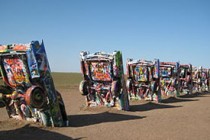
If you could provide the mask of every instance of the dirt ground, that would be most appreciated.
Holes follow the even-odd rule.
[[[157,104],[152,102],[142,101],[132,101],[131,104],[130,111],[122,111],[101,107],[88,109],[84,107],[84,97],[79,94],[77,87],[69,89],[59,89],[63,96],[70,123],[70,127],[54,128],[46,128],[37,124],[14,120],[15,119],[8,119],[5,109],[6,108],[0,109],[0,140],[52,140],[69,140],[73,139],[77,140],[86,139],[94,140],[92,139],[103,140],[107,139],[114,140],[162,140],[210,140],[210,93],[202,93],[187,96],[183,96],[179,98],[170,98],[163,101],[163,103]]]

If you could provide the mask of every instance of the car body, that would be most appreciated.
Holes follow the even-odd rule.
[[[200,92],[201,90],[201,79],[200,75],[201,77],[201,72],[199,68],[194,66],[192,69],[192,76],[193,88],[193,92]]]
[[[82,95],[86,96],[86,105],[90,107],[93,106],[100,106],[115,107],[119,109],[120,110],[128,110],[129,108],[129,104],[128,95],[125,86],[124,74],[122,57],[122,53],[119,51],[115,51],[112,53],[98,52],[90,54],[89,52],[85,51],[84,51],[80,53],[81,61],[81,70],[84,79],[81,81],[79,89]]]
[[[179,79],[179,74],[178,76],[179,68],[179,62],[160,62],[160,69],[161,85],[161,91],[163,96],[179,96],[179,87],[178,89],[179,83],[178,85]]]
[[[159,89],[160,83],[160,79],[159,70],[160,66],[159,63],[159,59],[155,59],[154,61],[143,60],[141,59],[139,60],[127,59],[127,79],[126,86],[129,93],[130,100],[131,99],[135,99],[139,100],[143,99],[148,100],[154,100],[158,102],[162,101],[161,100],[160,87]]]
[[[193,67],[193,75],[192,73],[193,81],[193,91],[198,92],[205,92],[209,91],[209,82],[210,70],[206,68],[201,67],[197,68],[198,67]]]
[[[2,84],[0,87],[0,107],[6,107],[9,117],[14,117],[20,119],[32,120],[41,122],[44,126],[64,126],[68,121],[65,109],[64,103],[60,94],[55,88],[53,80],[51,74],[51,72],[44,45],[44,42],[40,43],[37,41],[33,41],[27,44],[22,44],[0,45],[0,67],[2,79]]]
[[[181,64],[179,70],[179,88],[180,94],[192,94],[193,85],[192,70],[192,65],[190,64]]]

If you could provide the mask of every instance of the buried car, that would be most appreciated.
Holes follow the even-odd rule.
[[[190,64],[181,64],[179,70],[179,88],[180,94],[192,94],[193,85],[192,72],[192,65]]]
[[[98,52],[91,54],[88,52],[82,52],[80,53],[81,59],[81,69],[83,76],[84,80],[82,80],[80,84],[79,89],[82,95],[86,96],[86,105],[91,107],[92,106],[100,106],[115,107],[120,110],[129,110],[129,103],[128,96],[125,85],[123,66],[122,55],[120,51],[115,51],[112,53]]]
[[[192,77],[193,79],[193,91],[198,92],[205,92],[209,91],[209,80],[210,70],[206,68],[201,67],[197,68],[198,67],[193,67]]]
[[[202,91],[206,91],[205,92],[209,91],[209,81],[210,69],[204,68],[202,68],[201,78],[202,86]]]
[[[159,65],[159,60],[157,59],[153,61],[142,60],[138,60],[128,59],[127,62],[127,74],[128,78],[126,83],[127,91],[128,89],[130,99],[135,99],[139,100],[141,99],[150,100],[154,100],[158,102],[162,101],[161,100],[161,94],[159,86],[160,84]]]
[[[201,70],[197,67],[193,67],[192,70],[192,77],[193,91],[196,92],[201,92]]]
[[[41,123],[46,126],[64,126],[68,124],[68,121],[65,109],[64,103],[59,92],[55,89],[45,49],[43,41],[41,44],[37,41],[33,41],[28,44],[23,44],[1,45],[0,48],[0,67],[2,79],[2,84],[0,87],[0,107],[6,107],[7,112],[9,117],[18,119],[23,120],[32,120]]]
[[[179,68],[179,63],[177,62],[161,62],[160,65],[160,69],[161,85],[161,89],[162,95],[167,96],[177,96],[175,97],[179,96],[179,74],[178,76]]]

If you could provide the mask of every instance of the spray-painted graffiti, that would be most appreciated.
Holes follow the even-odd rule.
[[[31,51],[33,50],[29,50],[25,53],[27,54],[28,62],[29,69],[31,76],[32,79],[37,78],[41,77],[40,76],[38,66],[37,61],[35,57],[33,52]]]
[[[210,70],[205,68],[199,67],[201,68],[194,67],[192,71],[193,88],[193,91],[196,92],[202,92],[209,91],[209,79],[210,81],[209,76],[210,76],[209,74]]]
[[[128,89],[130,99],[135,99],[139,100],[142,99],[149,100],[153,100],[158,102],[161,100],[161,96],[159,88],[160,81],[159,80],[159,60],[152,61],[142,60],[136,60],[128,59],[127,62],[127,74],[128,78],[126,83],[127,91]]]
[[[136,66],[134,71],[135,79],[136,81],[140,81],[144,82],[148,81],[148,71],[147,67],[142,66],[144,67],[142,67],[138,65],[139,66]]]
[[[90,66],[91,71],[92,79],[96,81],[111,81],[111,68],[110,63],[104,62],[92,62]]]
[[[180,95],[181,93],[184,94],[182,93],[187,94],[191,94],[192,92],[193,87],[192,72],[192,66],[191,64],[187,65],[186,64],[182,64],[183,65],[180,65],[179,80],[179,85]]]
[[[79,89],[82,94],[82,95],[86,96],[86,105],[91,107],[92,106],[100,106],[115,107],[121,110],[128,110],[129,108],[129,103],[127,94],[125,86],[124,77],[122,58],[122,54],[118,51],[111,54],[101,52],[93,53],[95,54],[90,54],[87,52],[81,52],[81,70],[84,77],[84,81],[81,81]]]
[[[161,62],[160,65],[160,73],[161,91],[163,96],[179,96],[179,86],[178,88],[179,84],[178,82],[179,77],[178,73],[179,67],[179,63],[177,62]]]
[[[22,84],[27,83],[29,82],[28,75],[25,68],[25,65],[24,65],[22,60],[18,58],[6,58],[3,60],[4,68],[5,68],[8,79],[9,84],[12,86],[16,86],[18,84]]]
[[[46,53],[43,42],[40,45],[38,41],[34,41],[29,44],[16,44],[0,46],[0,66],[1,74],[3,78],[4,85],[1,86],[0,97],[0,107],[6,107],[9,117],[14,117],[20,119],[31,119],[35,121],[40,121],[43,125],[50,126],[64,126],[68,121],[66,113],[64,104],[60,94],[55,90],[53,80],[50,71],[49,64],[47,58]],[[7,89],[8,86],[12,88]]]

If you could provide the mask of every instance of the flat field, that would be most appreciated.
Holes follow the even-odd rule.
[[[210,93],[196,93],[192,95],[187,95],[177,98],[169,98],[158,104],[153,102],[141,101],[130,101],[130,111],[121,111],[109,108],[102,107],[90,108],[85,108],[85,100],[83,96],[81,96],[78,90],[79,84],[82,79],[82,75],[78,73],[53,73],[53,77],[56,88],[61,93],[65,103],[70,123],[70,127],[52,128],[41,127],[39,124],[22,121],[18,121],[13,119],[9,119],[4,107],[0,109],[0,140],[69,140],[73,139],[78,140],[94,140],[92,139],[101,140],[155,140],[210,140]]]

